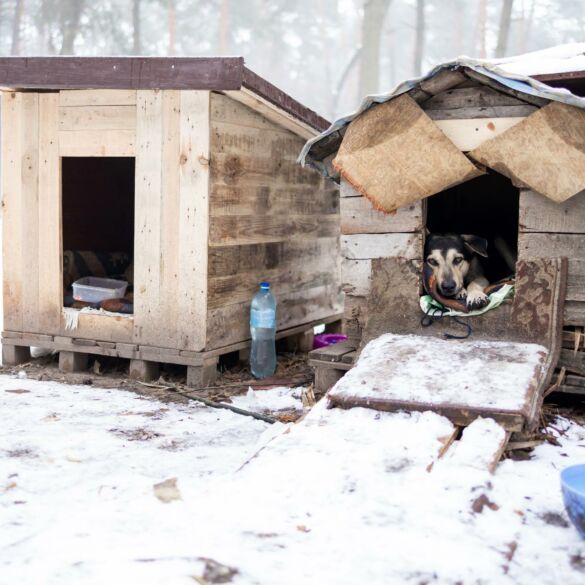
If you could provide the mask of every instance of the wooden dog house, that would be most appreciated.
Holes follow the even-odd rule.
[[[3,363],[12,365],[28,358],[30,345],[60,350],[60,364],[68,370],[82,368],[89,354],[131,358],[131,373],[144,377],[155,376],[158,362],[187,365],[189,383],[203,386],[213,379],[219,355],[249,346],[249,305],[260,281],[269,280],[278,300],[278,337],[284,337],[337,318],[341,311],[339,287],[339,204],[337,188],[311,169],[302,169],[294,162],[304,142],[327,126],[327,122],[246,68],[242,58],[0,58],[2,97],[2,160],[4,300]],[[134,260],[133,314],[64,307],[63,251],[69,250],[125,255]]]
[[[366,341],[385,332],[424,335],[441,335],[445,330],[443,323],[423,331],[419,325],[422,314],[417,302],[422,292],[423,249],[426,231],[476,233],[494,239],[501,229],[517,262],[516,273],[531,274],[516,289],[515,308],[504,307],[473,319],[475,338],[544,342],[547,334],[554,357],[548,362],[546,375],[540,378],[540,394],[551,378],[558,355],[564,376],[558,379],[557,389],[585,393],[585,356],[583,336],[585,321],[585,99],[522,75],[508,74],[483,62],[462,59],[438,67],[424,78],[402,84],[393,93],[366,98],[357,113],[337,121],[319,137],[307,142],[300,160],[319,169],[322,174],[341,183],[341,223],[342,287],[345,293],[344,330],[350,339],[345,345],[311,353],[311,363],[316,367],[318,388],[328,389],[349,369]],[[547,314],[547,326],[512,326],[510,322],[527,317],[527,304],[533,312]],[[556,282],[550,266],[560,266],[568,259],[567,283]],[[564,326],[562,351],[552,339],[556,327]],[[551,296],[562,293],[563,297],[558,317]],[[549,278],[547,293],[537,288]]]

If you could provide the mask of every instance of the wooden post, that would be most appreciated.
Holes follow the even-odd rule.
[[[2,345],[2,364],[6,366],[16,365],[30,361],[31,357],[29,347],[10,345]]]
[[[218,373],[217,369],[218,357],[214,356],[215,357],[204,358],[202,366],[187,366],[187,386],[197,388],[202,388],[211,385],[217,379]]]
[[[319,393],[324,393],[333,387],[338,380],[342,378],[346,371],[340,369],[336,369],[333,367],[319,366],[315,368],[315,391]]]
[[[67,351],[60,351],[59,356],[59,371],[66,373],[70,373],[79,372],[87,370],[88,364],[88,354],[84,353]]]
[[[131,359],[129,367],[129,378],[137,380],[147,382],[158,379],[160,371],[159,363],[157,362],[148,361],[137,359]]]

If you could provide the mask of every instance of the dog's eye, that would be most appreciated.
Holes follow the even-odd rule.
[[[463,257],[456,257],[453,261],[454,265],[458,265],[462,263],[463,261]]]
[[[438,262],[434,259],[432,258],[430,258],[426,260],[430,266],[438,266]]]

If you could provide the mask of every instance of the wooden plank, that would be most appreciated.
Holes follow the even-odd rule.
[[[585,191],[578,193],[566,201],[560,202],[555,202],[544,196],[534,191],[523,189],[520,193],[519,224],[520,230],[526,232],[548,232],[585,234]]]
[[[371,260],[353,260],[343,258],[341,264],[341,289],[347,295],[366,297],[369,293],[371,285],[371,272],[372,274]]]
[[[98,106],[83,106],[59,107],[59,129],[63,131],[126,130],[136,131],[136,105],[118,105],[114,106],[106,105]]]
[[[465,76],[460,70],[455,70],[445,69],[431,78],[424,80],[420,83],[420,89],[425,92],[432,95],[436,95],[446,91],[458,85],[467,79]]]
[[[518,254],[519,258],[548,258],[562,256],[566,256],[569,260],[569,271],[572,272],[571,263],[572,260],[579,260],[585,258],[585,234],[531,233],[520,232],[518,239]]]
[[[413,232],[423,230],[423,210],[422,202],[418,201],[400,208],[393,214],[389,214],[376,210],[368,199],[364,197],[343,197],[341,201],[341,234],[370,234],[394,232]]]
[[[338,284],[339,278],[334,263],[326,259],[320,266],[294,266],[287,270],[280,267],[273,270],[261,273],[253,272],[248,275],[242,273],[233,276],[221,277],[210,279],[208,287],[208,308],[213,309],[237,303],[241,303],[251,299],[258,289],[258,284],[263,280],[270,282],[271,289],[278,299],[288,292],[300,292],[305,289],[326,286],[332,286]]]
[[[89,339],[97,341],[122,342],[131,342],[133,337],[134,317],[126,315],[114,316],[95,313],[87,313],[79,312],[78,319],[78,323],[76,329],[67,329],[66,326],[67,321],[65,315],[67,311],[75,311],[75,309],[66,309],[62,311],[60,333],[61,337],[67,337],[85,339]]]
[[[526,102],[518,98],[505,93],[500,92],[487,86],[480,85],[475,87],[464,87],[458,86],[444,91],[431,97],[420,106],[430,115],[428,110],[448,110],[468,108],[476,108],[522,106],[527,106]]]
[[[180,208],[179,240],[181,244],[179,255],[179,276],[180,290],[177,302],[178,313],[181,317],[178,325],[179,349],[200,350],[206,347],[207,286],[209,217],[209,205],[210,117],[210,93],[206,91],[183,91],[180,98],[180,181],[179,185],[180,199]]]
[[[214,176],[214,180],[229,186],[255,184],[260,181],[283,182],[290,184],[318,187],[324,179],[314,170],[301,167],[294,158],[278,155],[260,157],[253,155],[249,155],[212,151],[211,166]]]
[[[492,119],[507,118],[526,117],[538,110],[537,106],[525,105],[507,106],[473,107],[468,107],[455,109],[435,110],[427,110],[426,113],[434,121],[442,120],[485,119],[487,118]]]
[[[249,107],[259,112],[268,119],[276,123],[297,135],[305,140],[307,140],[317,135],[318,131],[313,127],[314,121],[310,124],[302,120],[285,110],[280,108],[256,93],[245,88],[238,90],[225,92],[229,97],[244,104]]]
[[[39,255],[40,251],[39,242],[39,231],[45,227],[39,214],[39,93],[25,93],[22,97],[22,126],[23,132],[21,174],[23,213],[19,219],[22,223],[21,235],[22,239],[23,287],[22,292],[23,314],[23,327],[25,331],[39,332]]]
[[[209,255],[208,276],[210,278],[255,272],[260,274],[278,267],[283,270],[294,267],[312,265],[328,257],[332,269],[337,266],[339,258],[339,242],[336,237],[307,240],[303,239],[275,242],[234,246],[221,246],[210,248]]]
[[[88,90],[64,90],[60,91],[60,107],[108,106],[136,106],[136,90],[129,89],[113,90],[103,90],[92,89]]]
[[[339,198],[337,190],[332,182],[317,189],[312,186],[298,186],[282,181],[267,181],[266,184],[228,185],[213,183],[210,200],[210,212],[211,216],[246,215],[260,214],[265,215],[326,215],[339,213]]]
[[[39,98],[39,117],[41,122],[39,130],[39,196],[38,219],[40,227],[38,253],[40,259],[38,268],[39,296],[38,306],[39,314],[39,330],[47,333],[58,334],[60,329],[63,295],[62,252],[61,189],[60,163],[58,147],[58,115],[59,93],[40,93]]]
[[[565,326],[577,326],[581,327],[585,326],[585,303],[581,301],[566,301],[564,307],[564,314],[563,321]]]
[[[14,92],[2,92],[2,124],[1,157],[2,169],[1,178],[2,182],[3,232],[3,303],[4,327],[15,332],[23,331],[23,289],[24,267],[22,262],[23,228],[22,217],[25,212],[22,191],[22,150],[23,146],[22,93]]]
[[[436,125],[458,149],[464,152],[472,151],[485,142],[498,136],[525,119],[524,117],[507,117],[505,118],[457,119],[434,120]]]
[[[136,156],[135,140],[136,134],[133,130],[90,130],[86,131],[59,131],[59,150],[60,156],[82,156],[91,157],[95,156],[128,157]]]
[[[311,351],[308,355],[309,359],[327,362],[340,362],[344,356],[348,353],[355,351],[355,345],[351,342],[345,341]]]
[[[321,216],[254,216],[242,216],[212,217],[209,225],[210,246],[253,244],[267,242],[275,242],[287,239],[334,237],[339,234],[339,219],[337,215]]]
[[[167,90],[162,93],[162,166],[161,170],[162,200],[160,211],[160,260],[159,305],[157,309],[159,337],[155,345],[170,347],[177,345],[177,332],[181,318],[177,301],[180,289],[180,278],[179,251],[182,244],[179,238],[181,217],[180,204],[181,143],[180,136],[181,106],[181,96],[179,91]],[[155,343],[154,336],[150,342]]]
[[[382,234],[362,234],[344,235],[340,237],[341,245],[341,253],[343,258],[353,260],[362,260],[386,257],[397,257],[407,259],[422,259],[423,251],[422,235],[419,233],[386,233]]]
[[[165,187],[162,183],[163,107],[163,93],[159,91],[139,90],[137,94],[137,123],[136,138],[137,150],[136,155],[135,208],[134,283],[134,306],[135,324],[133,332],[133,339],[136,343],[155,344],[162,325],[159,305],[161,301],[161,216]]]
[[[489,77],[483,75],[470,69],[466,69],[466,76],[477,81],[484,86],[488,86],[502,93],[510,95],[528,103],[541,107],[550,103],[550,100],[536,96],[524,93],[520,91],[512,89],[501,83]]]
[[[342,312],[342,301],[336,286],[323,286],[285,294],[278,298],[277,317],[277,334],[282,330],[298,326],[302,324],[329,319]],[[250,299],[246,302],[215,309],[209,311],[207,321],[207,350],[228,346],[250,339],[249,322]]]

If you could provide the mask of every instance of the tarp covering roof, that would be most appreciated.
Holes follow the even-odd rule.
[[[357,111],[338,119],[324,132],[308,141],[301,152],[299,158],[300,164],[313,166],[325,176],[337,179],[337,173],[323,160],[337,152],[342,140],[347,126],[357,117],[375,105],[387,102],[407,92],[414,96],[416,91],[423,89],[426,83],[445,72],[460,72],[483,84],[499,84],[503,90],[510,90],[531,98],[542,99],[542,106],[550,100],[585,109],[585,99],[575,95],[566,89],[551,87],[527,76],[541,73],[576,71],[585,70],[585,43],[574,43],[516,57],[496,60],[481,60],[463,57],[437,66],[424,76],[400,83],[395,89],[389,92],[365,97]]]

